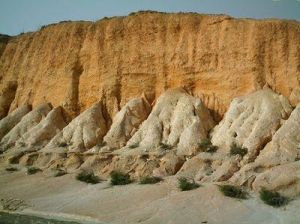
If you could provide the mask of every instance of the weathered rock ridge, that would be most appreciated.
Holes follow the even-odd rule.
[[[105,178],[114,170],[120,170],[128,173],[136,178],[153,175],[158,176],[175,175],[188,177],[203,182],[213,182],[228,181],[240,185],[245,185],[257,190],[264,188],[280,191],[287,195],[295,196],[300,194],[299,160],[300,156],[299,145],[299,118],[300,104],[294,110],[286,97],[277,94],[267,87],[242,97],[235,98],[232,102],[222,121],[216,125],[209,111],[200,99],[189,94],[186,90],[179,88],[169,90],[162,94],[152,106],[144,95],[130,100],[115,116],[112,121],[107,118],[108,114],[104,105],[105,99],[102,99],[75,118],[70,123],[66,123],[61,106],[52,109],[51,104],[45,103],[30,111],[30,106],[21,107],[0,121],[0,126],[9,127],[2,132],[3,137],[0,145],[3,159],[11,163],[18,163],[25,166],[32,165],[42,168],[45,172],[59,168],[71,173],[81,170],[92,171]],[[231,152],[233,143],[238,147],[247,149],[245,154]],[[208,142],[215,148],[211,151],[207,150]]]
[[[214,116],[218,119],[224,114],[233,98],[258,90],[267,83],[275,92],[286,96],[294,106],[299,102],[300,90],[300,24],[296,21],[265,19],[267,20],[237,19],[224,15],[201,15],[193,13],[165,13],[143,12],[124,17],[115,17],[94,22],[64,22],[44,27],[39,31],[5,39],[1,44],[0,57],[0,116],[4,117],[8,110],[12,111],[25,103],[32,104],[34,108],[42,103],[51,102],[54,107],[62,106],[73,118],[104,97],[108,100],[104,103],[111,118],[128,100],[140,96],[143,91],[150,102],[155,99],[168,88],[183,87],[196,96],[200,97],[205,105],[214,111]]]

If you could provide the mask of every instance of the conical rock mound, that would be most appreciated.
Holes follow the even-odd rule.
[[[167,148],[178,147],[178,154],[189,155],[193,153],[202,139],[207,137],[209,130],[213,127],[214,123],[209,112],[202,103],[201,100],[188,94],[185,90],[177,88],[179,89],[168,90],[160,97],[146,121],[142,124],[140,128],[128,142],[127,146],[131,147],[134,146],[138,146],[146,149],[151,150],[160,146],[163,148]]]
[[[104,138],[104,142],[106,142],[109,147],[116,148],[120,148],[126,145],[127,142],[133,135],[138,129],[140,125],[148,116],[151,110],[151,106],[145,98],[139,97],[140,98],[135,98],[129,101],[114,117],[113,122],[109,131]]]
[[[272,137],[281,125],[283,119],[287,119],[292,110],[292,108],[286,98],[273,92],[268,87],[248,95],[234,99],[225,115],[224,119],[215,127],[212,133],[212,143],[220,148],[219,152],[223,152],[224,154],[228,154],[233,143],[240,147],[248,148],[248,153],[244,158],[249,161],[253,161],[259,152]]]
[[[45,152],[53,152],[57,151],[66,152],[80,152],[85,151],[96,145],[97,143],[101,143],[104,136],[108,130],[108,126],[103,113],[104,108],[101,102],[98,102],[90,108],[82,113],[68,124],[68,125],[51,140],[42,151]]]
[[[249,185],[255,188],[264,187],[275,190],[276,188],[285,189],[297,188],[297,191],[290,191],[292,192],[300,194],[300,172],[299,174],[300,160],[300,105],[298,105],[291,114],[289,118],[274,135],[272,139],[260,153],[254,162],[249,164],[243,168],[231,178],[232,182],[242,185]]]
[[[0,140],[16,125],[21,121],[22,117],[26,115],[27,113],[31,111],[31,106],[27,105],[25,105],[18,108],[12,112],[0,121]]]
[[[39,106],[24,116],[18,124],[9,132],[2,138],[1,145],[5,152],[8,148],[9,148],[15,145],[16,141],[17,141],[27,132],[32,128],[36,126],[43,118],[45,118],[52,108],[51,104],[46,103]]]
[[[44,119],[37,125],[31,129],[20,138],[16,143],[16,145],[20,145],[24,144],[28,147],[38,147],[38,150],[39,149],[44,146],[59,132],[64,128],[67,124],[64,120],[61,107],[57,107],[50,111],[45,119]]]

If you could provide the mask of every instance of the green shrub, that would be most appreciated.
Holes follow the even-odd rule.
[[[160,143],[159,145],[161,149],[168,150],[170,150],[174,147],[172,146],[164,143]]]
[[[247,199],[247,195],[248,195],[246,191],[243,190],[239,187],[231,185],[222,185],[218,187],[220,188],[219,189],[225,196],[241,199]]]
[[[236,143],[234,143],[231,145],[230,154],[231,155],[241,155],[242,157],[248,153],[248,149],[246,148],[241,147],[236,145]]]
[[[110,175],[111,177],[111,185],[123,185],[130,184],[132,181],[129,174],[126,174],[122,172],[118,171],[112,171]]]
[[[136,148],[140,145],[137,143],[129,146],[130,149]]]
[[[182,177],[178,179],[179,183],[179,187],[181,190],[182,191],[187,191],[195,189],[199,187],[200,187],[200,185],[194,182],[196,181],[192,180],[188,180],[187,178],[183,177]]]
[[[15,167],[8,167],[4,170],[11,172],[14,172],[19,170]]]
[[[67,143],[63,142],[62,141],[59,145],[59,147],[67,147],[69,145]]]
[[[96,184],[100,182],[100,179],[91,172],[87,172],[83,171],[84,172],[79,173],[76,177],[77,180],[88,183],[92,184]]]
[[[163,179],[161,177],[157,177],[153,176],[154,177],[145,177],[140,180],[140,184],[154,184],[162,181]]]
[[[206,152],[213,153],[217,151],[218,149],[218,147],[213,145],[211,142],[211,140],[207,138],[206,138],[202,140],[200,144],[199,142],[199,145],[198,145],[201,151]]]
[[[27,169],[27,173],[26,171],[27,175],[37,174],[35,173],[40,172],[42,171],[42,170],[36,167],[28,167]]]
[[[289,202],[289,199],[281,195],[277,192],[273,192],[265,189],[262,189],[260,192],[260,199],[265,202],[265,203],[274,207],[279,207],[285,205]]]

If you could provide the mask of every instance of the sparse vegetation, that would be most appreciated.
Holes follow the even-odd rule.
[[[97,143],[97,145],[100,149],[101,148],[107,145],[107,143],[105,142],[100,142],[102,143]]]
[[[15,167],[7,167],[5,170],[9,172],[14,172],[19,170]]]
[[[199,145],[199,149],[200,147],[201,151],[206,152],[213,153],[217,151],[218,149],[218,147],[213,145],[210,139],[206,138],[204,139],[203,139]]]
[[[83,171],[84,172],[79,173],[76,177],[77,180],[88,183],[92,184],[96,184],[100,182],[100,179],[91,172],[87,172]]]
[[[230,153],[231,156],[235,155],[239,155],[243,157],[244,156],[248,153],[248,149],[246,148],[242,148],[244,147],[239,146],[235,143],[234,142],[231,146]]]
[[[136,148],[140,145],[137,143],[129,146],[130,149]]]
[[[61,142],[60,144],[59,142],[59,147],[67,147],[69,145],[65,142]]]
[[[219,189],[225,196],[241,199],[247,199],[248,194],[247,193],[247,192],[240,188],[241,187],[230,185],[222,185],[218,187],[220,188]]]
[[[140,180],[140,184],[155,184],[162,181],[163,179],[160,177],[152,176],[154,177],[145,177]]]
[[[123,185],[130,184],[132,181],[129,174],[126,174],[120,171],[112,171],[110,175],[111,177],[111,185]]]
[[[32,175],[42,171],[42,170],[36,167],[28,167],[27,170],[26,174],[28,175]]]
[[[266,203],[267,204],[274,207],[280,207],[287,204],[289,201],[289,199],[281,195],[277,192],[270,191],[265,189],[262,189],[260,192],[260,199]]]
[[[187,178],[183,177],[182,177],[178,179],[179,185],[179,189],[180,187],[181,191],[187,191],[195,189],[201,186],[194,181],[195,180],[188,180]]]
[[[170,150],[174,147],[172,146],[164,143],[160,143],[159,145],[161,149],[166,150]]]

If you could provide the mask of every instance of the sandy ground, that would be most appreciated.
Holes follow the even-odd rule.
[[[59,177],[48,177],[41,173],[27,176],[24,170],[11,173],[4,170],[3,166],[0,167],[0,199],[14,198],[23,200],[26,205],[22,212],[25,213],[33,213],[45,215],[79,218],[82,222],[89,221],[103,223],[138,223],[157,224],[161,223],[168,224],[197,224],[201,223],[216,224],[280,224],[293,224],[300,223],[300,199],[294,200],[287,206],[283,208],[273,208],[264,204],[259,200],[257,195],[252,194],[250,199],[243,201],[226,197],[221,194],[216,186],[212,184],[204,185],[197,189],[192,191],[184,192],[179,191],[177,187],[177,179],[174,177],[170,177],[164,180],[164,182],[154,185],[140,185],[135,183],[125,186],[117,186],[111,187],[107,181],[94,185],[83,183],[76,180],[74,173]]]

